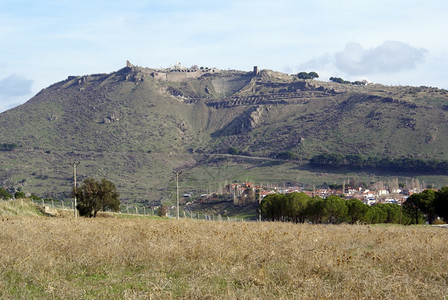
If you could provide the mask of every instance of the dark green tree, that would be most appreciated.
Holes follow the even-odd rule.
[[[371,224],[384,223],[386,218],[384,211],[377,205],[370,206],[365,216],[367,222]]]
[[[345,82],[342,78],[336,77],[330,77],[330,81],[337,83],[343,84]]]
[[[317,196],[316,196],[314,197],[313,197],[308,201],[307,206],[306,212],[308,219],[312,222],[316,224],[318,223],[322,223],[322,219],[324,215],[324,201],[321,197]]]
[[[436,193],[436,197],[434,205],[435,211],[438,216],[444,219],[445,222],[448,222],[448,187],[444,186],[437,192]]]
[[[426,215],[427,222],[431,225],[436,217],[435,200],[436,202],[436,193],[434,190],[428,189],[420,193],[420,209],[422,213]]]
[[[309,75],[311,79],[319,78],[319,76],[316,72],[312,71],[313,72],[309,72],[308,75]]]
[[[304,72],[299,72],[297,75],[298,78],[301,79],[312,79],[312,77],[308,74],[310,73]]]
[[[332,195],[325,199],[324,204],[324,210],[325,214],[327,217],[328,222],[334,224],[343,222],[347,217],[348,208],[347,207],[345,203],[346,200],[343,199],[335,195]]]
[[[409,196],[403,204],[403,211],[412,219],[411,224],[418,224],[422,223],[423,214],[421,208],[423,206],[422,202],[422,198],[420,194],[416,193]]]
[[[14,197],[6,190],[7,189],[2,188],[0,188],[0,199],[10,199]]]
[[[73,190],[73,195],[75,193],[78,201],[77,208],[81,216],[90,217],[96,217],[98,211],[107,211],[105,210],[119,211],[120,206],[119,195],[114,184],[111,182],[103,178],[100,182],[92,178],[88,178],[83,181],[82,186]]]
[[[310,197],[304,193],[293,192],[293,193],[286,194],[286,201],[287,205],[286,208],[287,214],[291,221],[297,222],[304,223],[307,215],[307,207]]]
[[[357,199],[350,199],[345,202],[347,206],[348,211],[347,212],[348,215],[350,220],[350,223],[353,224],[357,222],[365,219],[365,216],[368,210],[368,206],[361,201]]]
[[[287,207],[286,194],[272,194],[266,196],[262,201],[260,207],[261,213],[263,218],[268,220],[275,221],[284,221],[288,218]]]
[[[388,203],[382,203],[374,205],[381,210],[381,217],[380,219],[381,223],[392,223],[397,224],[402,223],[400,224],[405,224],[401,209],[402,209],[398,204]]]
[[[431,224],[435,218],[436,214],[435,204],[436,200],[436,192],[432,190],[424,190],[423,192],[411,195],[403,204],[407,212],[412,215],[414,219],[416,224],[418,224],[418,220],[422,214],[424,214],[428,223]]]
[[[24,199],[26,198],[26,194],[22,191],[18,191],[14,194],[14,198],[19,199]]]

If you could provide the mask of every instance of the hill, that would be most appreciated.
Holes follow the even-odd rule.
[[[153,69],[134,66],[128,62],[127,67],[112,73],[70,77],[43,90],[23,105],[0,114],[0,144],[3,148],[0,152],[0,183],[6,187],[20,187],[45,197],[68,197],[73,174],[70,162],[81,161],[78,180],[88,177],[105,177],[116,183],[123,200],[142,202],[172,198],[174,185],[172,172],[175,168],[184,170],[181,186],[182,190],[199,193],[215,187],[224,180],[252,180],[260,182],[301,182],[312,184],[335,180],[333,174],[321,175],[343,166],[356,172],[379,166],[385,170],[405,170],[409,163],[418,165],[412,171],[444,175],[444,164],[448,159],[448,138],[448,91],[426,87],[394,87],[372,84],[362,86],[300,79],[295,76],[267,70],[250,72],[204,68],[187,68]]]

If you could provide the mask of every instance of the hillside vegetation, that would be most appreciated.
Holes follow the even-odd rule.
[[[25,187],[45,197],[67,197],[72,173],[69,163],[76,160],[82,161],[79,167],[80,180],[87,177],[107,178],[116,184],[123,200],[145,202],[155,200],[169,199],[173,191],[172,169],[186,170],[184,189],[200,193],[221,180],[252,180],[281,182],[296,181],[313,184],[329,180],[316,175],[322,172],[305,163],[320,155],[343,155],[342,161],[346,162],[355,157],[357,161],[377,163],[364,164],[370,168],[381,167],[386,163],[387,170],[400,168],[406,172],[406,164],[388,164],[396,159],[430,161],[440,167],[411,169],[429,174],[445,174],[443,161],[448,161],[448,138],[447,91],[426,87],[391,87],[380,85],[359,86],[299,79],[295,76],[264,70],[256,74],[252,72],[212,70],[203,71],[203,75],[165,82],[155,75],[159,71],[130,65],[116,72],[83,76],[72,76],[43,90],[25,104],[0,114],[0,144],[8,146],[0,149],[0,183],[6,187]],[[250,157],[264,157],[265,161],[222,156],[230,153]],[[188,76],[199,70],[178,70],[172,76]],[[359,164],[349,162],[348,167],[359,169]],[[276,161],[280,159],[293,159],[294,163]]]
[[[18,216],[22,217],[25,216],[44,216],[41,209],[35,204],[28,199],[18,199],[20,200],[8,201],[0,201],[0,217],[5,217]]]
[[[0,240],[0,298],[5,299],[193,299],[387,299],[443,299],[448,296],[447,271],[448,232],[446,228],[427,227],[375,226],[345,225],[334,226],[282,223],[238,223],[185,220],[178,221],[141,219],[104,218],[91,219],[79,218],[16,218],[2,218]]]

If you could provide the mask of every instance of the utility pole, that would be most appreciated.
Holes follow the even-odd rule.
[[[76,193],[76,189],[77,183],[76,174],[77,166],[81,163],[78,161],[77,163],[76,161],[71,164],[73,164],[73,168],[74,184],[74,216],[76,219],[77,215],[76,208],[77,204]]]
[[[178,181],[179,175],[183,172],[181,171],[175,171],[177,170],[173,171],[173,172],[176,176],[176,184],[177,198],[176,196],[177,200],[177,220],[179,220],[179,188]]]

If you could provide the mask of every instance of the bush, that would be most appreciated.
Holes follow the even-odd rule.
[[[435,219],[432,224],[435,225],[443,225],[447,223],[445,222],[441,219]]]
[[[2,188],[0,188],[0,199],[10,199],[14,197],[6,190],[7,189]]]
[[[165,204],[161,206],[158,211],[158,215],[161,217],[167,217],[169,212],[169,207]]]
[[[240,152],[237,148],[233,147],[231,147],[228,149],[228,153],[232,155],[235,155],[239,153]]]
[[[26,198],[26,194],[25,193],[21,191],[17,191],[14,195],[14,198],[18,199],[22,199]]]
[[[5,144],[0,144],[0,150],[3,151],[11,151],[17,148],[18,146],[18,145],[14,143],[10,144],[4,143]]]

